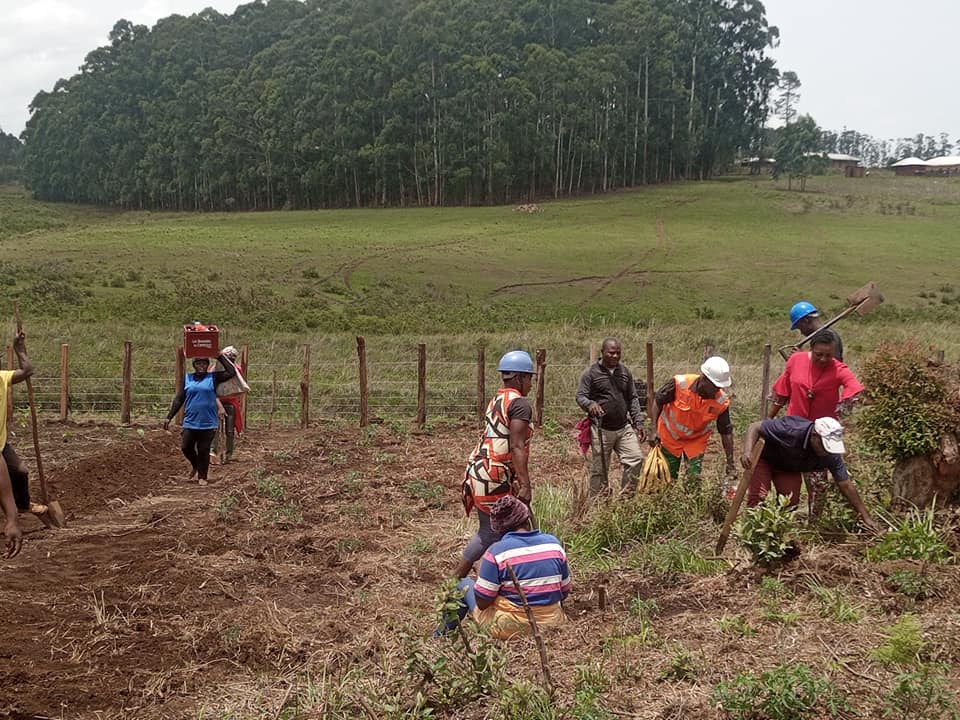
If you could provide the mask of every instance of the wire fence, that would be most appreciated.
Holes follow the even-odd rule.
[[[255,350],[248,354],[245,377],[251,388],[246,400],[247,423],[256,426],[290,426],[324,421],[430,423],[477,419],[501,381],[494,361],[487,361],[481,351],[473,361],[431,358],[425,348],[396,350],[385,338],[383,346],[373,348],[368,357],[355,356],[336,361],[310,362],[310,351],[303,352],[303,361],[277,363],[258,357]],[[65,349],[59,367],[54,363],[34,361],[33,387],[39,415],[67,420],[87,415],[122,422],[126,382],[130,421],[143,424],[165,418],[175,393],[177,373],[176,351],[171,351],[169,358],[137,357],[134,347],[130,370],[126,374],[118,351],[116,360],[70,360]],[[581,412],[575,402],[576,387],[588,360],[552,362],[547,348],[546,360],[531,398],[542,397],[541,412],[544,420],[574,417]],[[764,393],[762,349],[758,350],[757,362],[734,366],[733,414],[757,417]],[[701,359],[658,358],[654,388],[678,372],[697,372]],[[27,392],[14,385],[9,412],[27,410]],[[636,365],[631,368],[644,394],[645,367]],[[9,352],[4,367],[11,367]]]

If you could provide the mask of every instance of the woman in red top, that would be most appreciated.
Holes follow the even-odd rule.
[[[838,417],[839,406],[849,404],[864,388],[854,374],[845,364],[834,358],[835,340],[832,332],[827,330],[818,334],[811,340],[810,351],[793,353],[787,362],[783,373],[774,384],[772,390],[772,403],[768,416],[773,419],[786,404],[788,416],[797,416],[812,420],[822,417]]]
[[[767,417],[774,418],[785,405],[789,416],[796,416],[811,420],[826,417],[837,419],[842,409],[850,405],[864,388],[851,370],[833,356],[837,343],[835,333],[826,328],[811,339],[809,351],[799,351],[790,356],[782,374],[773,385],[771,395],[772,403]],[[822,512],[825,484],[825,473],[812,473],[805,476],[807,489],[809,518],[813,519]]]

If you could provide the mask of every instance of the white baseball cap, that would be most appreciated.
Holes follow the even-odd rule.
[[[843,441],[843,427],[837,420],[831,417],[823,417],[814,421],[814,430],[821,439],[825,450],[829,453],[834,454],[845,454],[845,447]]]

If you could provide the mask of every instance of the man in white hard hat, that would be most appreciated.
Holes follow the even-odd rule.
[[[850,478],[842,457],[845,452],[842,425],[833,417],[821,417],[813,421],[793,415],[754,423],[749,427],[743,444],[741,462],[746,469],[750,466],[750,456],[757,440],[762,437],[765,442],[764,447],[753,473],[747,499],[748,506],[755,506],[766,496],[772,486],[778,494],[790,496],[790,506],[797,506],[800,496],[801,474],[822,470],[829,470],[842,494],[859,515],[864,526],[877,533],[880,528],[866,508]]]
[[[735,472],[732,423],[729,413],[730,399],[725,389],[731,385],[729,364],[722,358],[714,355],[701,364],[701,374],[681,374],[674,377],[660,388],[655,395],[655,405],[653,421],[657,433],[650,438],[651,445],[660,444],[673,478],[677,479],[683,457],[687,459],[687,482],[697,481],[701,472],[702,462],[714,421],[720,435],[726,458],[726,471],[729,476]]]

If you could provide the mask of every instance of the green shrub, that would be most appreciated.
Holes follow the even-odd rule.
[[[922,635],[922,628],[916,615],[908,613],[902,616],[896,624],[886,629],[886,642],[872,652],[872,657],[882,663],[901,666],[910,666],[917,665],[920,661],[920,657],[925,645]]]
[[[711,699],[731,720],[802,720],[806,718],[837,718],[849,707],[835,686],[826,678],[814,676],[812,670],[804,664],[778,666],[757,676],[749,673],[741,674],[730,680],[719,683],[712,692]]]
[[[935,507],[932,505],[925,510],[914,509],[892,530],[884,535],[876,545],[867,549],[866,556],[871,561],[885,560],[910,559],[931,562],[943,562],[948,560],[951,555],[941,533],[936,526]]]
[[[864,362],[861,372],[861,379],[869,391],[870,404],[862,410],[859,423],[865,441],[889,458],[902,459],[925,454],[937,447],[941,434],[946,430],[957,426],[957,413],[945,399],[948,395],[948,388],[941,369],[928,366],[927,359],[915,340],[904,342],[883,344]]]
[[[421,500],[430,508],[443,509],[443,501],[444,489],[442,485],[436,483],[432,483],[422,479],[417,479],[404,484],[403,489],[407,495]]]
[[[820,615],[834,620],[840,623],[849,623],[858,621],[863,615],[860,608],[849,600],[840,588],[828,588],[812,581],[807,586],[817,599],[820,605]]]
[[[789,496],[779,496],[771,490],[763,502],[754,507],[746,510],[736,524],[735,533],[742,546],[748,550],[754,562],[761,565],[766,565],[787,555],[795,546],[794,536],[797,528],[793,510],[789,506]]]
[[[279,479],[279,476],[273,475],[267,475],[256,480],[256,491],[259,496],[279,503],[284,501],[285,497],[285,490]]]
[[[921,600],[934,594],[937,589],[936,583],[926,575],[910,570],[902,570],[890,573],[886,579],[889,586],[897,592],[917,600]]]
[[[947,668],[937,665],[926,664],[915,671],[900,674],[894,680],[894,684],[884,699],[883,717],[892,720],[960,720],[960,713],[946,674]]]

